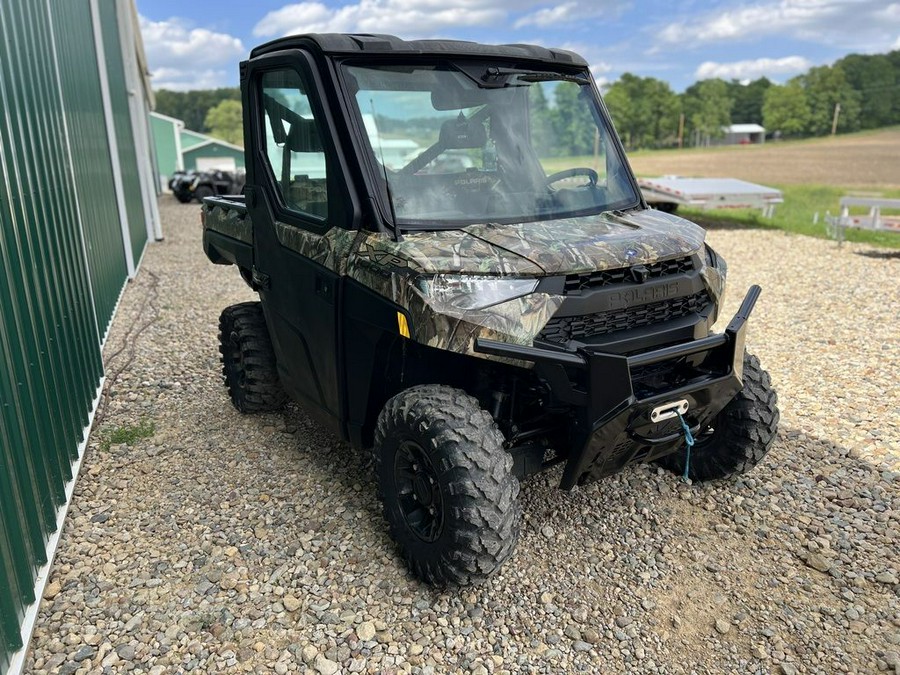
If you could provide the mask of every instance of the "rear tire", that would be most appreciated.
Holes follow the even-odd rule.
[[[205,185],[201,185],[196,188],[193,195],[196,198],[202,203],[206,197],[211,197],[215,195],[215,191],[210,187]]]
[[[379,416],[375,434],[375,467],[380,496],[391,533],[412,573],[427,583],[439,586],[473,584],[493,574],[512,553],[517,542],[520,528],[519,484],[512,473],[513,459],[503,446],[504,439],[491,416],[481,408],[477,400],[460,390],[440,385],[426,385],[411,388],[390,399]]]
[[[276,361],[260,302],[246,302],[227,307],[221,314],[219,322],[219,340],[224,379],[232,402],[241,413],[271,412],[282,408],[287,398],[278,376]]]
[[[743,388],[714,419],[710,429],[697,435],[696,442],[691,451],[689,477],[692,481],[705,481],[718,479],[747,472],[755,466],[764,458],[776,436],[780,416],[776,393],[772,388],[769,374],[761,367],[757,356],[744,353]],[[660,465],[680,475],[684,472],[686,454],[683,450],[656,460]]]

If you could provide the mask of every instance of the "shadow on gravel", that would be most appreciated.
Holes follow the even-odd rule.
[[[900,250],[891,250],[871,249],[873,250],[857,251],[854,254],[864,257],[881,260],[885,260],[900,259]]]

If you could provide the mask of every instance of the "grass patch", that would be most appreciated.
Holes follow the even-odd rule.
[[[152,421],[146,420],[142,420],[136,425],[130,426],[116,427],[102,433],[101,448],[107,452],[112,445],[126,444],[130,446],[140,440],[151,437],[155,432],[155,425]]]
[[[851,188],[817,185],[774,185],[784,193],[784,203],[777,206],[774,217],[770,219],[764,218],[758,210],[713,210],[707,211],[679,207],[678,214],[688,219],[695,220],[701,225],[714,227],[718,224],[729,224],[752,227],[775,228],[794,233],[821,238],[828,238],[825,220],[826,211],[838,216],[840,210],[839,199],[845,195],[881,196],[887,198],[900,198],[900,189],[868,189],[856,187]],[[866,243],[900,250],[900,233],[851,229],[847,228],[845,232],[846,241]],[[853,209],[851,214],[866,213],[866,209]],[[815,212],[819,213],[818,223],[812,223]]]

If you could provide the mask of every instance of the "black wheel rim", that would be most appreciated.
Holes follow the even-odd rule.
[[[437,473],[430,459],[419,444],[411,440],[405,440],[400,443],[395,456],[394,467],[394,476],[400,510],[407,525],[414,534],[425,542],[434,542],[440,537],[443,527],[443,502]]]

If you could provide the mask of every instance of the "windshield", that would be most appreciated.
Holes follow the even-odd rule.
[[[363,122],[378,178],[387,181],[397,224],[408,227],[449,226],[482,222],[522,222],[613,210],[635,205],[639,200],[617,153],[613,150],[608,126],[604,123],[587,78],[557,73],[490,67],[477,68],[466,63],[466,72],[450,65],[394,66],[344,66],[344,71]]]

